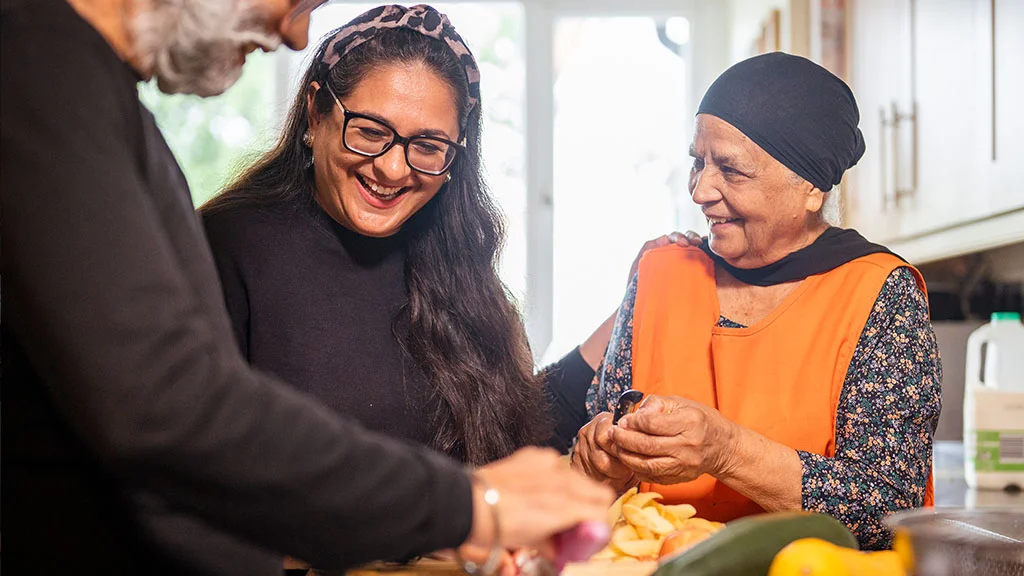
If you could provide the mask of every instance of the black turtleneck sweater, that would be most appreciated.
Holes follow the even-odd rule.
[[[382,239],[365,237],[343,228],[313,201],[269,206],[232,206],[202,216],[218,269],[237,343],[252,366],[271,373],[372,430],[429,445],[433,436],[431,390],[425,375],[399,343],[408,335],[408,317],[400,312],[408,297],[405,278],[405,257],[402,234]],[[579,427],[585,422],[584,396],[594,373],[575,350],[543,373],[556,424],[556,433],[550,444],[565,452]]]

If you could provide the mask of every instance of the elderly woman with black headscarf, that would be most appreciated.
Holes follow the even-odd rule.
[[[855,165],[864,152],[857,105],[846,83],[803,57],[774,53],[748,59],[727,70],[713,83],[700,104],[691,150],[690,193],[707,218],[711,233],[702,247],[669,246],[646,253],[620,310],[608,351],[586,401],[591,420],[579,433],[573,456],[574,466],[622,491],[635,484],[664,494],[667,500],[694,504],[699,515],[720,522],[764,511],[803,509],[828,513],[846,523],[864,548],[884,548],[892,541],[881,520],[894,511],[931,504],[932,439],[940,411],[940,364],[923,281],[918,271],[885,248],[868,242],[855,231],[831,227],[826,216],[844,171]],[[648,396],[642,407],[613,426],[610,414],[620,394],[631,388]]]

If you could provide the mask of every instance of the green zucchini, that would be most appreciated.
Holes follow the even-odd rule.
[[[840,546],[857,549],[856,539],[846,527],[833,517],[821,513],[791,511],[763,514],[739,519],[728,523],[724,528],[696,546],[664,560],[653,576],[765,576],[776,554],[788,544],[802,538],[819,538]]]

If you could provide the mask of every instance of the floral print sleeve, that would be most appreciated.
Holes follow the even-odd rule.
[[[588,420],[603,412],[613,412],[618,398],[623,392],[631,389],[632,379],[632,348],[633,314],[637,288],[638,275],[634,274],[629,284],[622,304],[619,309],[604,359],[596,373],[586,397],[586,405]]]
[[[802,465],[802,508],[832,515],[852,529],[863,549],[879,549],[891,546],[891,535],[881,521],[896,510],[921,506],[932,459],[932,441],[940,410],[941,367],[934,333],[930,324],[926,299],[907,268],[899,268],[890,275],[880,292],[861,335],[845,379],[837,411],[835,456],[831,458],[798,450]],[[611,411],[619,394],[631,388],[633,311],[637,285],[634,277],[623,301],[602,366],[598,369],[587,395],[586,405],[589,418],[603,411]],[[733,329],[745,327],[723,317],[718,326]]]
[[[936,340],[929,320],[927,302],[908,268],[899,268],[890,275],[882,289],[861,335],[845,380],[837,412],[835,457],[831,458],[798,450],[802,465],[802,505],[804,509],[827,513],[844,522],[856,535],[862,549],[883,549],[891,546],[891,534],[882,523],[885,517],[898,510],[922,506],[932,462],[932,441],[941,406],[941,367]]]

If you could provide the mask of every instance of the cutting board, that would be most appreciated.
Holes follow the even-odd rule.
[[[424,559],[412,565],[401,566],[389,565],[372,565],[348,571],[347,576],[465,576],[465,573],[457,562]],[[570,564],[562,571],[562,576],[650,576],[658,566],[656,562],[591,562]]]
[[[658,568],[658,563],[654,561],[636,562],[618,562],[597,561],[591,562],[568,564],[560,576],[649,576]]]

